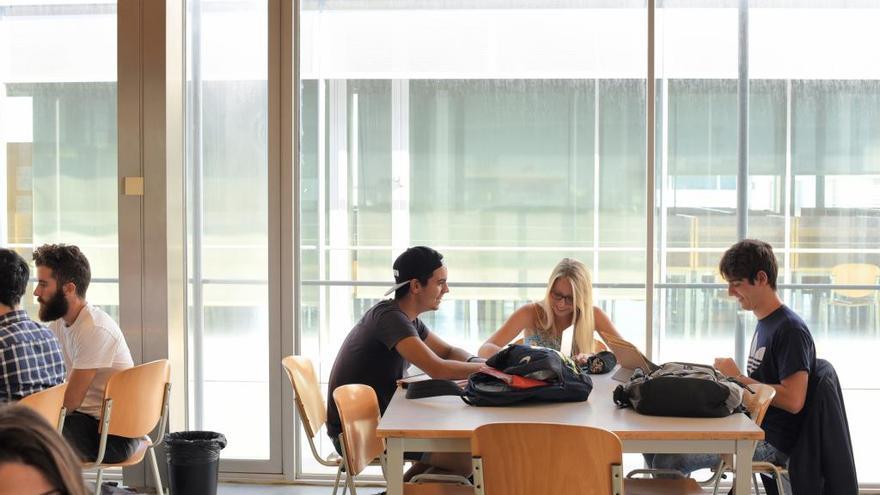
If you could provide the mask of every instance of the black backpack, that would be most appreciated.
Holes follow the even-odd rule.
[[[717,372],[712,366],[688,363],[673,362],[664,364],[654,371],[646,375],[640,370],[636,370],[629,382],[618,386],[614,392],[614,402],[621,407],[631,407],[641,414],[661,416],[705,417],[723,417],[742,410],[742,385]]]
[[[577,402],[586,400],[592,390],[592,381],[571,359],[552,349],[513,344],[504,348],[486,362],[488,369],[471,374],[463,391],[455,382],[444,380],[430,380],[408,384],[406,397],[412,399],[442,395],[459,395],[467,404],[475,406],[503,406],[524,402]]]

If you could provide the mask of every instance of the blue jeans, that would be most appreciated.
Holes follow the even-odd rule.
[[[692,472],[700,469],[716,467],[722,458],[719,454],[643,454],[648,468],[657,469],[673,469],[681,472],[687,476]],[[756,445],[753,460],[769,462],[781,466],[787,466],[788,456],[765,441],[759,441]],[[782,477],[786,495],[791,495],[791,486],[787,477]]]

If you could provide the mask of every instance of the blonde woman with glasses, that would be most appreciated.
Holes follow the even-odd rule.
[[[612,339],[624,340],[606,314],[599,308],[594,306],[590,272],[582,262],[571,258],[564,258],[555,267],[549,279],[546,293],[543,300],[530,303],[516,310],[498,330],[479,348],[478,356],[487,358],[493,355],[523,332],[525,344],[564,350],[566,338],[571,342],[571,355],[580,364],[584,364],[591,353],[601,349],[594,340],[594,330],[604,340]]]

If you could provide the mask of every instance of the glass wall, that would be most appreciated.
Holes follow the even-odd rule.
[[[780,295],[806,320],[816,342],[819,357],[833,362],[845,392],[860,482],[877,483],[880,479],[869,466],[874,435],[868,414],[880,395],[878,383],[867,378],[863,365],[880,340],[877,288],[880,262],[877,235],[880,156],[880,70],[876,55],[878,37],[870,24],[880,19],[880,8],[847,8],[847,3],[786,2],[783,9],[774,2],[751,1],[744,27],[735,3],[675,1],[658,10],[657,213],[659,286],[655,341],[658,361],[680,360],[710,362],[716,355],[731,355],[738,322],[747,348],[756,321],[727,296],[716,266],[723,251],[741,235],[768,240],[774,247],[780,267]],[[738,161],[738,80],[742,74],[737,50],[741,42],[748,42],[747,89],[748,163]],[[737,231],[737,211],[747,211],[746,232]],[[747,190],[747,205],[737,204],[738,187]],[[746,184],[737,184],[741,166],[748,171]],[[825,33],[820,40],[814,35],[819,29]]]
[[[858,366],[866,360],[849,359],[853,348],[870,352],[880,339],[877,231],[880,166],[880,57],[876,57],[878,9],[845,3],[751,1],[743,18],[736,2],[683,0],[657,2],[654,230],[656,234],[654,329],[645,336],[646,203],[645,198],[645,2],[491,2],[484,5],[436,0],[355,4],[339,1],[303,1],[301,12],[301,295],[300,351],[310,350],[325,382],[341,340],[361,313],[378,300],[391,279],[392,259],[409,245],[428,244],[446,254],[452,290],[441,309],[423,318],[446,339],[474,350],[517,306],[540,297],[548,272],[561,256],[577,256],[593,269],[598,301],[625,336],[641,346],[651,337],[656,360],[710,361],[718,355],[734,355],[737,337],[747,345],[756,321],[728,297],[716,263],[725,249],[743,235],[770,241],[779,256],[781,295],[810,325],[821,357],[834,362],[844,383],[861,482],[880,481],[869,469],[871,436],[868,413],[880,390]],[[748,153],[740,157],[738,112],[745,101]],[[302,471],[318,471],[304,450]],[[747,214],[746,231],[738,227],[738,214]],[[739,46],[748,46],[747,59],[740,57]]]
[[[87,294],[88,300],[118,319],[119,296],[118,292],[116,70],[116,1],[59,1],[0,1],[0,245],[14,249],[30,262],[34,247],[47,243],[62,243],[78,245],[91,262],[92,281]],[[24,308],[36,319],[37,307],[30,291],[22,301]]]
[[[186,160],[187,180],[189,307],[189,423],[191,428],[222,431],[230,441],[221,458],[264,462],[270,458],[270,395],[269,382],[270,366],[277,367],[269,358],[268,257],[268,89],[268,9],[266,1],[187,0]]]
[[[439,311],[423,315],[423,320],[445,340],[474,351],[519,305],[541,298],[552,267],[565,255],[581,259],[591,268],[598,286],[596,299],[628,338],[644,343],[645,213],[645,2],[617,2],[609,9],[592,2],[569,2],[546,11],[543,2],[522,2],[502,8],[495,2],[379,2],[350,7],[344,2],[304,2],[301,14],[301,300],[300,351],[311,356],[324,383],[343,338],[363,312],[380,299],[392,280],[392,260],[410,245],[430,245],[445,254],[451,289]],[[302,441],[300,455],[302,472],[321,472]],[[318,437],[325,453],[332,449],[323,434]]]

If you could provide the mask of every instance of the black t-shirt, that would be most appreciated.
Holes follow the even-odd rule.
[[[766,384],[780,384],[782,380],[801,370],[814,373],[816,364],[816,353],[813,339],[805,322],[791,309],[784,305],[758,322],[752,342],[748,363],[748,373],[751,378]],[[795,415],[776,407],[770,406],[763,420],[762,427],[765,432],[766,441],[783,452],[790,453],[800,431],[804,410]]]
[[[330,438],[337,438],[341,430],[339,415],[332,397],[333,392],[337,387],[348,384],[365,384],[371,386],[377,393],[380,410],[383,414],[396,389],[396,381],[402,377],[410,364],[394,349],[398,342],[407,337],[416,336],[424,341],[429,333],[427,327],[418,319],[411,322],[394,300],[382,300],[368,310],[346,337],[338,353],[330,375],[327,398],[328,402],[327,431]]]

